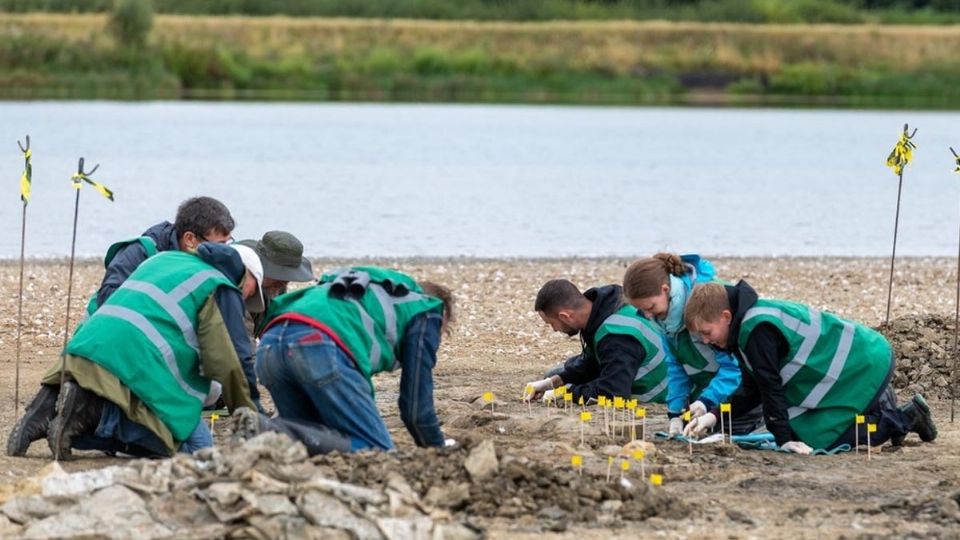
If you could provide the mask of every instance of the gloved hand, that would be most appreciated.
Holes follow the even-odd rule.
[[[554,390],[550,389],[543,393],[541,399],[543,404],[549,404],[555,401],[556,397]]]
[[[684,428],[683,435],[689,438],[697,438],[706,433],[711,428],[715,426],[717,422],[716,416],[712,413],[707,413],[695,418]]]
[[[448,438],[444,440],[443,448],[448,448],[453,447],[458,444],[456,440],[451,438]]]
[[[546,378],[541,380],[526,383],[524,387],[524,401],[528,401],[540,398],[543,394],[545,392],[554,388],[552,378]],[[533,392],[531,393],[526,393],[532,388]]]
[[[668,429],[669,436],[673,437],[681,434],[683,430],[683,418],[678,416],[669,420],[669,431]]]
[[[809,455],[812,453],[813,449],[809,446],[801,441],[790,441],[781,446],[782,449],[788,451],[798,454],[803,455]]]
[[[703,415],[707,413],[707,407],[701,401],[697,400],[690,404],[689,409],[693,418],[696,418]]]

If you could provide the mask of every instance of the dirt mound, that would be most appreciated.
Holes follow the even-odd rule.
[[[387,453],[316,456],[312,461],[343,482],[381,489],[402,478],[425,502],[463,516],[511,518],[525,524],[553,530],[563,530],[567,523],[590,522],[613,524],[623,521],[641,521],[653,516],[677,518],[687,515],[687,509],[678,498],[636,481],[633,485],[624,485],[585,473],[582,477],[571,469],[511,455],[500,455],[495,458],[496,473],[478,480],[470,464],[482,450],[484,442],[467,441],[461,447],[452,449],[416,449]]]
[[[893,379],[894,386],[899,390],[904,390],[906,394],[920,393],[929,398],[949,398],[951,374],[954,362],[953,345],[954,319],[945,317],[935,315],[931,316],[915,316],[899,318],[877,329],[891,341],[897,360],[897,369]]]

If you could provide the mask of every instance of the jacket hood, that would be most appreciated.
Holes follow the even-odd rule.
[[[593,336],[599,328],[603,321],[618,310],[623,306],[623,292],[621,285],[608,285],[589,289],[583,295],[593,303],[590,315],[586,327],[581,333],[583,337],[588,343],[592,341]]]
[[[741,324],[746,312],[758,301],[758,296],[755,290],[744,280],[740,280],[735,286],[725,285],[728,299],[733,317],[732,318],[727,343],[727,350],[735,350],[738,339]]]
[[[143,232],[142,236],[146,236],[152,238],[156,244],[158,251],[175,251],[179,250],[178,236],[174,224],[168,221],[164,221],[149,228]]]

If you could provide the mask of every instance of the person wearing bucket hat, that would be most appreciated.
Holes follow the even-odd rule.
[[[264,281],[262,285],[268,300],[286,292],[287,284],[291,282],[307,282],[315,279],[310,261],[303,256],[303,245],[293,234],[283,231],[269,231],[259,240],[248,239],[239,241],[238,244],[250,247],[259,255],[263,266]]]

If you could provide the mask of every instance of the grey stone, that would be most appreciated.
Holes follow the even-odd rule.
[[[464,466],[473,481],[478,482],[485,480],[496,474],[499,470],[499,466],[493,442],[488,438],[473,448],[467,458],[464,462]]]
[[[418,518],[381,518],[377,520],[377,524],[384,537],[388,540],[417,540],[430,538],[433,526],[432,520],[425,517]]]
[[[469,484],[462,482],[462,483],[451,485],[434,485],[428,491],[424,499],[424,502],[434,507],[451,508],[455,509],[459,508],[469,501],[470,495]]]
[[[42,519],[57,513],[61,511],[62,507],[43,497],[39,496],[28,496],[10,500],[0,508],[0,512],[12,521],[17,523],[22,524],[38,519]]]
[[[114,539],[148,539],[169,537],[173,534],[171,530],[154,522],[141,498],[133,491],[123,486],[115,485],[99,491],[88,498],[83,499],[75,506],[61,513],[30,524],[24,532],[23,537],[29,539],[82,538],[96,537]]]
[[[257,496],[254,506],[262,514],[266,516],[283,515],[293,516],[300,514],[297,508],[286,495],[274,494],[263,494]]]
[[[331,527],[345,530],[361,540],[384,538],[379,529],[372,521],[356,516],[350,508],[332,495],[313,490],[298,496],[297,505],[302,515],[308,519],[314,524],[323,527]]]

